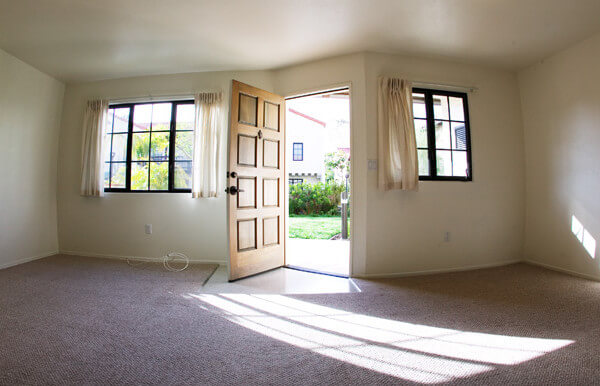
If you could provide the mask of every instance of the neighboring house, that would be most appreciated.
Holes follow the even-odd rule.
[[[323,130],[327,127],[326,123],[309,115],[303,113],[292,108],[288,108],[286,121],[287,139],[287,152],[286,150],[288,176],[290,184],[306,183],[314,183],[324,181],[325,166],[324,165],[325,145],[323,142]]]

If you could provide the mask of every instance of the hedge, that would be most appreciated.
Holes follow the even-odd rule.
[[[297,215],[313,215],[311,216],[328,215],[330,216],[339,214],[338,207],[340,204],[340,198],[341,192],[345,189],[344,185],[332,182],[326,183],[320,183],[310,184],[306,183],[291,185],[289,193],[289,202],[290,214]]]

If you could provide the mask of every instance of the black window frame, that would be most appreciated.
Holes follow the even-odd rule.
[[[175,188],[175,162],[192,162],[192,160],[188,161],[177,161],[175,158],[175,144],[177,132],[193,132],[193,128],[190,130],[176,130],[176,124],[177,106],[182,105],[194,105],[194,100],[189,100],[177,100],[155,101],[128,103],[109,104],[109,109],[129,108],[129,118],[127,136],[127,151],[125,165],[126,163],[126,175],[125,188],[120,188],[104,187],[104,192],[115,193],[191,193],[191,188]],[[154,161],[132,161],[133,134],[138,132],[133,132],[134,107],[140,105],[158,104],[162,103],[171,103],[171,117],[169,131],[169,136],[168,183],[168,190],[150,190],[150,184],[146,190],[131,190],[131,170],[133,162],[149,162],[148,168],[150,169],[150,163]],[[112,168],[109,166],[109,181],[111,181]],[[104,164],[109,163],[124,163],[105,160]],[[111,142],[111,152],[108,153],[112,155],[112,139]],[[148,180],[149,185],[151,180]]]
[[[288,182],[290,186],[299,184],[303,184],[304,183],[304,179],[302,178],[291,177]]]
[[[419,118],[413,117],[413,119],[425,119],[427,124],[427,136],[429,168],[429,175],[419,175],[419,180],[424,181],[456,181],[469,182],[473,180],[473,175],[471,143],[471,136],[469,110],[467,93],[434,89],[422,88],[413,88],[412,93],[424,94],[425,98],[426,118]],[[467,176],[437,176],[435,126],[435,122],[440,120],[435,118],[434,114],[433,95],[462,98],[463,102],[465,133],[465,140],[467,160]],[[451,121],[450,111],[447,120],[441,119],[443,121],[458,123],[460,121]]]
[[[295,161],[303,161],[303,142],[294,142],[292,148],[292,160]],[[300,145],[300,158],[298,159],[296,158],[296,154],[295,149],[296,145]]]

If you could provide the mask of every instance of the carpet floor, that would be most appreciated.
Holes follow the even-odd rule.
[[[130,267],[122,261],[67,256],[55,256],[0,271],[0,384],[301,384],[305,385],[338,384],[600,384],[600,284],[523,264],[475,271],[389,280],[355,280],[361,293],[296,295],[260,294],[203,294],[202,285],[215,267],[198,265],[181,273],[166,272],[160,267]]]

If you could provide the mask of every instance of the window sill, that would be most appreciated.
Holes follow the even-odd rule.
[[[446,181],[467,182],[472,182],[472,177],[437,177],[423,176],[419,176],[419,181]]]
[[[182,193],[191,193],[191,190],[185,190],[163,191],[153,191],[135,190],[127,191],[129,190],[111,189],[105,189],[104,192],[107,193],[122,193],[131,194],[129,193],[153,194],[162,193],[160,194],[171,193],[177,194]]]

